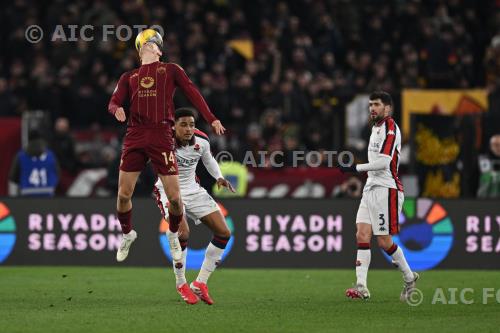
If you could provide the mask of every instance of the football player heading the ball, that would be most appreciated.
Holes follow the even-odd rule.
[[[174,105],[173,98],[175,90],[178,86],[212,127],[217,135],[222,135],[225,130],[221,123],[211,112],[202,96],[181,67],[176,64],[160,62],[163,45],[162,35],[152,29],[147,29],[138,34],[135,44],[141,63],[140,67],[124,73],[119,80],[108,106],[108,111],[120,122],[127,122],[127,130],[124,140],[120,166],[117,202],[117,214],[123,233],[123,238],[117,252],[117,261],[123,261],[128,256],[129,248],[138,235],[132,228],[132,204],[131,199],[137,179],[149,159],[165,189],[170,205],[168,211],[170,221],[168,235],[170,251],[175,262],[180,262],[182,258],[182,251],[178,236],[178,230],[183,214],[183,206],[179,186],[178,170],[175,154],[175,145],[172,129],[174,125]],[[123,107],[126,104],[130,105],[126,113]]]

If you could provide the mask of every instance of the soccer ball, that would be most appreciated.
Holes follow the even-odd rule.
[[[161,50],[163,46],[163,39],[159,32],[153,29],[148,29],[141,31],[137,36],[135,42],[135,46],[137,51],[139,52],[142,47],[145,43],[151,42],[156,44],[159,48]]]

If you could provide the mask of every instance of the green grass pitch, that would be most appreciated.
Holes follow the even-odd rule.
[[[379,332],[435,331],[458,332],[468,331],[483,332],[498,332],[500,325],[500,305],[493,296],[483,305],[483,288],[500,289],[500,271],[430,271],[422,273],[418,286],[425,298],[420,306],[412,307],[398,300],[402,285],[400,273],[394,270],[374,270],[369,272],[369,286],[372,296],[369,301],[349,300],[344,295],[344,290],[354,282],[354,270],[226,269],[222,268],[214,273],[209,283],[210,291],[216,303],[210,307],[202,302],[191,306],[184,303],[175,291],[173,274],[170,269],[152,268],[47,267],[0,267],[0,332],[12,333],[43,332],[206,332],[323,332],[342,331]],[[436,304],[431,304],[437,288],[443,288],[448,302],[454,302],[446,288],[473,288],[475,293],[467,292],[467,300],[473,300],[473,304],[443,304],[443,298]],[[189,271],[188,277],[191,281],[197,273]]]

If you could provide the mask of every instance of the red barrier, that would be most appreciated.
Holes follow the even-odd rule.
[[[269,169],[257,169],[259,168],[248,169],[251,175],[248,186],[247,197],[254,198],[265,198],[269,197],[278,198],[324,198],[331,197],[334,187],[341,184],[350,176],[341,173],[338,169],[322,167],[323,168],[282,168],[273,170]]]
[[[8,175],[12,161],[16,153],[21,147],[21,117],[0,117],[0,145],[1,149],[0,162],[0,196],[4,196],[7,195],[8,183]]]

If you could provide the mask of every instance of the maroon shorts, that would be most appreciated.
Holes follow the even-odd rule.
[[[155,172],[161,175],[178,175],[178,168],[175,155],[175,147],[172,130],[167,127],[129,127],[125,136],[123,146],[120,165],[120,170],[127,172],[135,172],[142,171],[145,167],[148,161],[150,161]]]

